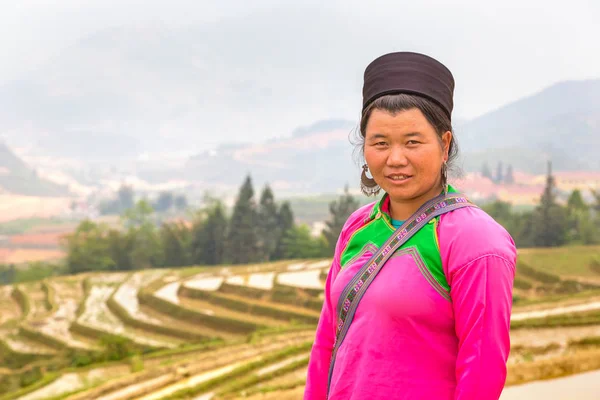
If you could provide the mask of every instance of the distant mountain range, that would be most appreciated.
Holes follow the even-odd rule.
[[[248,172],[259,182],[271,182],[275,187],[292,192],[332,192],[347,184],[357,188],[360,169],[350,141],[358,121],[326,119],[310,123],[322,117],[310,102],[316,88],[306,84],[320,70],[306,60],[299,59],[292,46],[282,46],[276,25],[256,31],[255,43],[268,44],[256,55],[247,48],[249,32],[232,20],[229,24],[172,30],[152,25],[135,28],[115,28],[95,34],[68,49],[41,68],[16,81],[0,86],[0,136],[30,160],[50,159],[77,161],[81,167],[66,172],[89,185],[127,175],[134,175],[153,183],[177,180],[204,188],[237,186]],[[562,82],[470,121],[457,121],[455,129],[462,152],[460,163],[465,171],[480,170],[485,162],[493,169],[498,162],[529,173],[544,173],[547,159],[552,159],[555,170],[600,170],[600,80]],[[0,186],[9,191],[53,193],[61,188],[40,179],[5,146],[0,145]],[[280,137],[261,143],[240,143],[255,136],[266,121],[273,121],[271,129]],[[274,49],[281,52],[280,64],[261,63],[261,54]],[[289,77],[286,72],[291,63],[306,63],[305,76]],[[329,68],[348,74],[324,51],[322,58]],[[331,92],[343,98],[351,88],[331,88],[317,93]],[[317,29],[314,37],[305,38],[321,50]],[[327,18],[313,15],[315,24],[326,26]],[[291,130],[292,121],[306,121],[306,126]],[[33,163],[34,168],[45,167],[44,162]],[[268,75],[269,81],[251,78]],[[85,169],[95,166],[90,176]],[[238,66],[243,59],[244,70]]]
[[[36,171],[29,167],[10,150],[7,146],[0,142],[0,192],[5,191],[11,193],[35,196],[64,196],[70,193],[67,188],[41,178],[37,175]]]
[[[478,169],[486,161],[493,165],[500,161],[521,170],[532,173],[544,173],[547,160],[551,159],[556,170],[600,170],[600,80],[560,82],[531,96],[511,103],[497,110],[465,123],[457,128],[457,136],[462,149],[465,168],[469,170]]]

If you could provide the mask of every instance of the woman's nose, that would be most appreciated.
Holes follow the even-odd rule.
[[[390,150],[387,160],[387,166],[405,166],[408,162],[404,150],[401,146],[393,146]]]

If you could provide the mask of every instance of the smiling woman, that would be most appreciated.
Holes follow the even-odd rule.
[[[360,188],[368,195],[384,190],[382,198],[355,211],[347,220],[340,235],[324,289],[324,302],[309,365],[304,400],[378,399],[498,400],[506,379],[506,364],[510,347],[509,329],[516,258],[514,242],[505,229],[447,183],[447,170],[458,152],[451,125],[454,80],[449,70],[436,60],[422,54],[401,52],[388,54],[373,61],[365,70],[360,145],[365,161]]]

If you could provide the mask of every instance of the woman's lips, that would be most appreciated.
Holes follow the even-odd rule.
[[[409,181],[412,177],[411,175],[399,174],[389,174],[391,175],[386,175],[386,179],[393,184],[397,185],[401,185]]]

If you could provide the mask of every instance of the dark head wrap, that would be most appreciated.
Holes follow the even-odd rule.
[[[433,101],[443,109],[450,119],[453,108],[454,79],[450,70],[438,61],[426,55],[410,52],[397,52],[380,56],[369,64],[364,73],[363,100],[363,112],[371,102],[379,97],[389,94],[405,93],[421,96]]]

